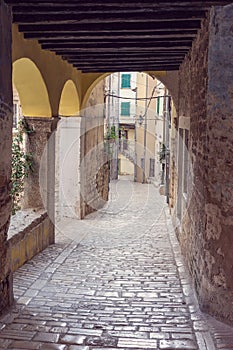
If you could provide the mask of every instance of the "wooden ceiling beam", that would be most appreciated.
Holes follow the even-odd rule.
[[[164,70],[177,70],[190,48],[204,17],[211,6],[225,5],[233,2],[229,0],[188,0],[104,0],[47,0],[4,0],[7,4],[12,5],[13,21],[19,25],[19,31],[23,32],[25,39],[37,39],[42,48],[53,52],[78,68],[86,72]]]
[[[66,23],[76,24],[84,23],[82,24],[101,23],[116,23],[124,21],[135,23],[138,22],[142,22],[142,18],[146,18],[146,22],[161,22],[161,20],[166,21],[173,21],[200,20],[204,17],[205,11],[199,10],[188,12],[190,11],[152,11],[143,10],[139,14],[132,11],[130,13],[127,11],[118,13],[110,11],[108,13],[102,12],[80,13],[64,13],[62,12],[54,14],[55,13],[47,13],[41,14],[33,13],[27,14],[29,13],[20,14],[14,13],[13,17],[13,21],[18,24],[59,24]]]
[[[178,30],[185,29],[183,30],[192,29],[196,29],[200,28],[200,20],[178,21],[174,20],[164,21],[165,20],[157,21],[148,21],[142,20],[138,22],[133,22],[127,21],[121,22],[91,23],[80,23],[66,24],[66,23],[54,25],[54,24],[28,24],[19,25],[19,30],[23,32],[41,31],[46,32],[53,32],[60,33],[58,32],[66,33],[64,32],[73,33],[77,33],[80,31],[96,32],[101,31],[108,31],[117,30],[121,29],[121,31],[134,30],[149,30],[148,29],[155,31],[167,30],[169,31],[174,30]]]
[[[130,59],[127,61],[126,59],[112,60],[95,60],[87,58],[85,59],[67,59],[67,61],[71,64],[86,64],[96,66],[99,64],[106,64],[106,62],[109,62],[111,64],[119,63],[120,62],[121,64],[133,62],[142,63],[155,63],[168,62],[172,63],[173,62],[177,62],[181,63],[183,61],[183,57],[181,57],[177,56],[177,57],[170,58],[164,57],[157,57],[159,58],[153,57],[149,59],[139,59],[141,58]]]
[[[128,13],[135,15],[136,14],[153,13],[155,14],[167,12],[168,13],[177,12],[198,13],[207,11],[210,8],[204,4],[200,7],[191,5],[187,6],[156,6],[152,6],[151,3],[143,6],[132,5],[122,7],[118,5],[117,6],[106,4],[102,4],[100,5],[96,4],[92,6],[84,4],[69,4],[69,6],[60,4],[51,4],[39,5],[34,3],[29,5],[21,5],[13,6],[13,10],[14,14],[21,15],[26,13],[32,15],[36,14],[39,15],[54,14],[54,15],[62,13],[65,15],[69,15],[73,14],[80,15],[86,15],[93,14],[98,15],[103,13],[107,15],[113,13],[117,14]]]
[[[174,71],[179,70],[179,65],[169,66],[165,65],[151,66],[146,66],[140,65],[135,67],[129,66],[114,67],[106,68],[97,68],[99,67],[94,68],[90,68],[82,69],[82,72],[85,73],[104,73],[109,72],[107,73],[118,72],[129,72],[136,71],[140,72],[147,71]],[[74,67],[78,69],[80,68],[76,67]]]
[[[159,43],[144,42],[120,43],[114,42],[116,43],[97,43],[93,44],[83,43],[76,43],[72,45],[60,44],[58,43],[54,45],[49,45],[43,44],[42,49],[53,51],[79,51],[77,50],[84,51],[97,51],[99,52],[107,49],[113,51],[111,52],[117,51],[126,50],[130,51],[140,49],[144,49],[148,48],[152,51],[153,50],[163,50],[167,51],[170,49],[177,49],[188,50],[190,47],[190,42],[157,42]]]
[[[68,51],[64,53],[57,51],[57,54],[60,55],[65,58],[84,57],[88,58],[97,57],[118,57],[118,59],[121,59],[121,57],[142,57],[146,56],[150,57],[179,55],[183,56],[190,50],[177,50],[179,49],[173,50],[175,49],[167,50],[159,50],[161,49],[153,50],[146,49],[144,50],[133,50],[129,51],[121,50],[114,51],[105,49],[101,51],[101,53],[95,50],[93,51],[82,51],[78,50],[72,51]]]
[[[118,70],[126,67],[131,68],[131,70],[134,70],[139,68],[140,67],[147,67],[147,70],[153,70],[156,65],[156,69],[161,66],[172,67],[179,67],[181,63],[182,62],[173,62],[175,63],[169,62],[162,62],[146,63],[144,64],[135,62],[134,64],[132,63],[129,64],[123,63],[117,65],[115,64],[107,65],[101,64],[103,65],[97,65],[95,66],[86,64],[86,65],[77,64],[73,64],[74,67],[79,69],[80,70],[92,69],[93,71],[101,69],[100,70],[104,69],[107,71],[111,70],[113,68]]]
[[[128,49],[132,47],[136,49],[137,48],[148,48],[146,47],[153,48],[175,48],[177,47],[187,49],[192,45],[192,41],[180,40],[161,41],[153,40],[144,40],[143,42],[139,42],[135,40],[131,41],[131,40],[120,41],[114,40],[116,41],[111,40],[107,41],[96,42],[98,41],[90,42],[80,41],[69,43],[71,42],[42,43],[42,48],[45,49],[54,50],[67,49],[69,50],[83,48],[98,48],[96,49],[105,48],[111,48],[116,49],[120,48],[120,49],[124,47]]]
[[[61,47],[59,46],[65,47],[69,47],[67,46],[73,47],[77,44],[84,44],[82,43],[89,45],[94,44],[98,44],[99,42],[99,46],[102,46],[102,44],[109,44],[111,43],[119,45],[125,44],[138,43],[139,39],[137,38],[129,38],[125,37],[117,38],[113,37],[111,38],[107,38],[99,40],[91,38],[92,39],[81,38],[73,40],[64,40],[62,39],[58,41],[53,39],[49,40],[39,40],[39,43],[44,47]],[[191,37],[183,37],[185,38],[179,37],[162,38],[160,37],[158,38],[144,37],[142,42],[149,44],[149,43],[153,45],[153,46],[158,43],[164,43],[171,42],[175,44],[189,43],[188,44],[192,43],[193,38]]]
[[[117,32],[113,33],[109,32],[105,33],[97,32],[99,33],[91,32],[87,33],[83,32],[71,34],[53,33],[25,33],[24,35],[26,39],[37,39],[45,42],[60,41],[65,40],[63,41],[78,40],[82,39],[85,40],[103,40],[112,38],[117,39],[127,38],[132,39],[143,40],[148,38],[155,39],[160,39],[187,38],[192,40],[196,35],[196,30],[185,31],[183,30],[181,31],[171,32],[144,32],[140,33],[132,32]]]
[[[97,5],[102,6],[110,6],[108,7],[115,6],[121,7],[130,6],[135,7],[137,6],[142,7],[147,6],[156,7],[167,6],[165,7],[180,6],[190,6],[190,5],[199,7],[206,6],[210,7],[211,6],[216,6],[223,5],[231,3],[231,1],[223,0],[214,0],[208,1],[192,0],[186,1],[188,0],[159,0],[155,1],[151,0],[151,1],[146,0],[145,2],[141,0],[142,1],[129,0],[123,1],[125,0],[109,0],[105,3],[99,0],[94,2],[89,0],[85,1],[86,0],[67,0],[69,1],[63,0],[38,0],[36,3],[36,6],[40,7],[45,5],[45,4],[53,6],[53,5],[72,6],[79,6],[83,5],[93,7]],[[35,1],[33,0],[3,0],[8,4],[15,6],[22,5],[28,6],[31,5],[35,5]]]
[[[71,56],[62,56],[63,59],[69,61],[70,63],[89,62],[95,64],[108,61],[109,62],[123,62],[136,61],[140,62],[160,60],[178,60],[182,61],[185,55],[181,54],[172,54],[174,55],[169,54],[169,55],[140,56],[141,55],[131,56],[118,56],[116,57],[111,55],[107,56],[108,55],[102,55],[98,57],[97,56],[89,55],[81,56],[83,55]]]

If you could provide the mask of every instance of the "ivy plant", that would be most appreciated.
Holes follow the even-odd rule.
[[[32,154],[30,153],[26,153],[24,149],[23,144],[24,134],[28,132],[24,121],[22,119],[18,124],[18,129],[14,136],[13,134],[12,149],[12,172],[11,179],[12,185],[11,189],[12,203],[13,201],[12,208],[12,214],[14,215],[17,211],[21,209],[21,200],[23,195],[24,189],[24,181],[25,179],[33,169]]]

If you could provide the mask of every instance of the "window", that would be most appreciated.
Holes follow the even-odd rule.
[[[122,74],[121,79],[121,88],[131,88],[131,74]]]
[[[130,116],[130,102],[121,102],[121,116]]]

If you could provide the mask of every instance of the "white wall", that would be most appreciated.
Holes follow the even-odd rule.
[[[57,156],[56,161],[56,213],[57,219],[61,219],[65,217],[74,218],[80,218],[80,135],[81,117],[67,117],[61,119],[58,125],[56,141],[56,152]]]

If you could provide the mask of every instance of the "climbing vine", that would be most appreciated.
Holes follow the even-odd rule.
[[[13,137],[12,148],[12,171],[11,180],[12,184],[11,193],[13,203],[12,208],[12,214],[21,209],[21,200],[23,195],[24,187],[24,182],[25,178],[29,175],[30,171],[33,171],[32,155],[31,153],[27,154],[24,149],[23,144],[23,137],[25,133],[31,132],[31,130],[28,130],[27,126],[23,120],[18,123],[18,129],[16,133]]]

